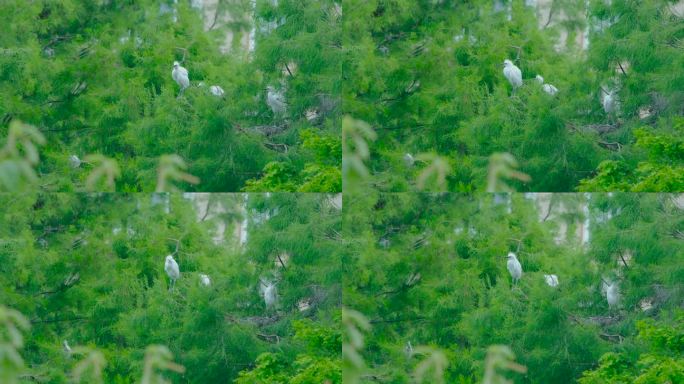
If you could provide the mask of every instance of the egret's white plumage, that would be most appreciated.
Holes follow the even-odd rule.
[[[556,287],[560,284],[559,283],[557,275],[553,274],[549,275],[545,274],[544,277],[547,285],[551,286],[552,287]]]
[[[208,275],[204,274],[199,274],[201,286],[202,285],[206,287],[207,287],[211,285],[211,280]]]
[[[558,91],[558,89],[554,86],[550,84],[544,84],[542,87],[543,91],[550,95],[555,95]]]
[[[404,350],[407,358],[411,358],[412,357],[414,353],[414,349],[410,341],[407,341]]]
[[[224,91],[220,86],[216,85],[212,85],[210,88],[210,91],[214,96],[221,97],[224,95]]]
[[[76,155],[71,155],[69,158],[69,163],[72,168],[79,168],[82,162],[81,161]]]
[[[615,90],[609,90],[611,91],[605,92],[602,100],[602,104],[604,111],[608,114],[613,114],[617,112],[619,104],[618,98]]]
[[[403,157],[404,162],[407,167],[411,167],[414,165],[415,161],[414,157],[409,153],[406,153]]]
[[[516,256],[513,252],[509,252],[507,256],[506,255],[507,261],[507,268],[512,278],[513,283],[517,283],[521,279],[522,275],[522,267]]]
[[[504,62],[504,67],[503,71],[504,75],[513,87],[516,88],[521,87],[523,83],[521,70],[510,60],[506,59]]]
[[[544,82],[544,78],[540,75],[536,75],[535,79],[538,83],[542,85],[542,90],[546,93],[553,96],[558,92],[557,88],[551,84],[545,84]]]
[[[619,294],[618,283],[612,282],[609,284],[604,283],[604,286],[606,298],[608,304],[610,309],[616,307],[619,301]]]
[[[190,83],[189,78],[189,74],[186,68],[182,67],[176,60],[173,64],[172,76],[173,80],[180,86],[182,91],[189,87]]]
[[[265,304],[267,308],[274,306],[277,300],[277,292],[275,284],[276,283],[268,282],[263,284],[262,294]]]
[[[267,104],[275,115],[281,115],[286,112],[287,106],[285,98],[282,92],[276,91],[274,87],[269,85],[267,88],[267,98],[266,100]]]
[[[175,285],[175,281],[180,278],[179,264],[174,260],[172,255],[166,256],[164,269],[171,281],[171,286]]]
[[[71,356],[72,352],[72,350],[69,345],[67,341],[68,340],[63,340],[63,350],[64,352],[67,357]]]

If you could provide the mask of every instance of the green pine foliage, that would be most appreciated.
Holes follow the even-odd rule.
[[[263,190],[334,192],[341,190],[339,113],[340,71],[339,17],[331,0],[269,1],[230,0],[217,2],[219,25],[207,30],[200,11],[191,7],[191,1],[151,0],[130,1],[50,0],[33,1],[11,0],[0,4],[0,20],[6,28],[0,39],[0,137],[6,137],[9,121],[20,121],[37,127],[47,140],[38,169],[41,187],[51,191],[83,191],[91,164],[75,169],[69,166],[69,156],[103,155],[118,162],[117,192],[154,191],[159,157],[175,153],[188,164],[188,172],[201,180],[196,184],[182,182],[182,190],[217,191]],[[285,116],[275,116],[267,106],[265,87],[286,88],[288,107]],[[190,87],[183,92],[170,76],[174,59],[189,70]],[[289,183],[274,185],[267,180],[275,162],[288,171]],[[255,51],[250,53],[240,42],[249,40],[250,29],[254,28]],[[220,52],[228,31],[234,34],[229,53]],[[209,93],[210,85],[219,85],[226,93],[220,98]],[[230,22],[221,24],[225,14],[230,14]],[[307,119],[307,112],[317,115]]]
[[[656,139],[666,141],[683,114],[684,52],[681,41],[684,22],[670,11],[671,0],[621,0],[608,1],[551,0],[552,23],[548,23],[522,0],[435,1],[381,0],[346,2],[343,30],[345,53],[343,101],[344,113],[369,124],[377,134],[377,139],[368,142],[371,154],[368,166],[372,177],[361,182],[364,187],[385,191],[446,190],[458,192],[485,191],[489,157],[508,152],[520,165],[520,171],[531,177],[512,184],[519,191],[631,190],[632,179],[604,186],[611,162],[618,162],[620,170],[645,180],[639,191],[679,191],[682,162],[680,158],[658,167],[641,167],[640,162],[650,162],[640,143],[639,130],[645,130]],[[424,188],[419,180],[423,170],[431,166],[431,161],[404,162],[404,154],[438,156],[448,162],[450,171],[445,183]],[[508,57],[521,69],[524,85],[515,91],[503,75],[502,62]],[[621,105],[618,113],[605,113],[601,103],[603,90],[616,89]],[[537,74],[560,90],[556,96],[547,95],[535,80]],[[586,31],[590,37],[587,51],[577,45]],[[563,50],[554,48],[565,30]],[[510,5],[510,21],[504,8]],[[668,181],[664,176],[675,177],[678,181]]]
[[[643,383],[679,382],[681,375],[681,314],[676,314],[684,296],[684,267],[682,233],[682,202],[671,195],[635,194],[554,194],[548,202],[553,214],[533,203],[531,196],[520,194],[461,195],[457,194],[369,194],[346,195],[343,224],[345,237],[350,246],[343,259],[344,281],[344,306],[367,319],[367,328],[355,327],[363,342],[345,344],[354,354],[344,353],[346,372],[352,383],[412,383],[424,364],[444,355],[443,382],[454,383],[502,382],[503,377],[515,383],[628,382],[620,378],[644,375]],[[619,282],[619,306],[610,309],[602,292],[602,280]],[[522,280],[513,285],[504,256],[515,251],[523,267]],[[556,274],[560,283],[555,289],[545,282],[544,274]],[[589,218],[589,243],[578,238]],[[561,232],[568,236],[562,241],[556,239]],[[504,362],[492,363],[495,355]]]
[[[0,348],[6,357],[8,350],[17,351],[23,362],[0,358],[0,375],[4,382],[28,382],[73,383],[78,372],[82,382],[99,382],[120,383],[158,382],[160,376],[174,383],[262,382],[275,383],[341,383],[340,351],[341,339],[339,328],[341,295],[340,246],[341,214],[331,194],[210,195],[206,210],[179,194],[33,194],[1,195],[0,256],[0,301],[11,310],[0,307]],[[262,281],[277,281],[277,303],[267,307],[259,291]],[[180,278],[172,285],[164,270],[164,259],[171,253],[180,266]],[[23,342],[4,338],[10,324],[23,332]],[[215,242],[217,224],[226,224],[222,242]],[[30,331],[23,330],[27,324],[15,319],[13,310],[29,320]],[[243,219],[247,226],[247,237],[236,235]],[[210,276],[211,286],[200,285],[200,273]],[[71,353],[64,352],[63,340],[71,346]],[[268,371],[274,363],[283,369]]]

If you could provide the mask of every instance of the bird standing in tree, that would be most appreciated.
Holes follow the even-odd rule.
[[[208,275],[204,274],[200,274],[199,276],[200,278],[200,282],[203,286],[208,287],[211,285],[211,280]]]
[[[282,92],[276,91],[274,87],[269,85],[267,88],[267,97],[266,102],[274,114],[274,115],[279,116],[285,114],[287,108],[287,104],[284,96]]]
[[[559,283],[557,275],[553,274],[549,275],[545,274],[544,276],[546,284],[552,287],[556,287],[560,284]]]
[[[506,258],[508,259],[507,264],[507,268],[512,278],[514,285],[521,279],[522,275],[522,267],[516,256],[513,252],[509,252]]]
[[[171,281],[171,285],[170,290],[175,286],[175,281],[180,278],[179,264],[174,260],[172,255],[167,255],[165,261],[165,265],[164,269]]]
[[[506,59],[504,62],[504,66],[503,73],[509,82],[513,86],[513,90],[523,85],[521,70],[510,60]]]
[[[189,87],[190,83],[189,79],[189,75],[187,69],[183,67],[175,60],[173,64],[172,76],[173,80],[181,87],[179,94],[182,94],[185,89]]]

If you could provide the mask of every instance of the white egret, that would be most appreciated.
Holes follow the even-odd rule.
[[[409,153],[406,153],[403,157],[404,162],[407,167],[411,167],[414,165],[415,161],[414,157]]]
[[[267,88],[267,98],[266,100],[267,104],[275,115],[281,115],[286,112],[287,106],[285,98],[282,92],[276,91],[274,87],[269,85]]]
[[[212,85],[210,88],[210,91],[214,96],[221,97],[224,95],[224,91],[220,86],[216,85]]]
[[[518,282],[521,279],[523,271],[522,272],[522,267],[516,256],[513,252],[509,252],[506,258],[508,259],[507,264],[507,268],[512,278],[514,284]]]
[[[67,341],[68,340],[63,340],[63,348],[64,354],[68,357],[70,357],[72,354],[72,350],[69,345]]]
[[[277,300],[277,292],[276,288],[275,283],[269,282],[265,282],[267,283],[262,282],[263,287],[262,289],[262,293],[265,304],[267,308],[274,306]]]
[[[615,90],[611,90],[609,91],[603,91],[602,105],[604,110],[607,114],[611,114],[616,113],[619,107],[619,103],[617,95]]]
[[[558,89],[554,86],[550,84],[545,84],[542,86],[542,90],[548,94],[554,96],[558,91]]]
[[[553,96],[558,92],[557,88],[551,84],[546,84],[544,83],[544,79],[541,75],[536,75],[535,79],[538,83],[542,85],[542,90],[546,93]]]
[[[513,87],[514,89],[520,87],[523,83],[521,70],[510,60],[506,59],[504,62],[504,67],[503,71],[504,75]]]
[[[187,69],[183,67],[175,60],[173,64],[172,76],[173,80],[181,87],[181,93],[190,86],[189,75]]]
[[[618,284],[614,282],[608,284],[604,282],[604,287],[607,301],[610,309],[616,307],[619,301],[619,295]]]
[[[211,280],[208,275],[204,274],[200,274],[199,276],[200,278],[200,282],[202,286],[209,287],[211,284]]]
[[[71,155],[69,158],[69,163],[72,168],[79,168],[82,162],[81,161],[76,155]]]
[[[413,356],[414,352],[413,346],[412,345],[410,341],[407,341],[404,350],[407,358],[411,358]]]
[[[559,283],[557,275],[553,274],[549,275],[545,274],[544,277],[546,284],[552,287],[556,287],[560,284]]]
[[[171,289],[175,285],[175,281],[180,277],[179,265],[174,259],[172,255],[167,255],[165,261],[165,265],[164,269],[171,281]]]

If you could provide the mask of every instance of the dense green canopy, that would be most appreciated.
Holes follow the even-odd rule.
[[[97,381],[87,357],[99,353],[106,363],[102,372],[103,383],[139,383],[146,361],[142,358],[148,345],[163,345],[172,353],[172,360],[186,368],[183,374],[160,371],[174,383],[341,383],[339,325],[341,304],[340,241],[341,214],[332,195],[0,194],[0,372],[9,372],[12,379],[21,378],[20,382],[66,383],[80,382],[71,375],[84,363],[89,367],[81,382],[92,383]],[[20,367],[6,358],[6,306],[21,313],[30,321],[23,348],[16,348],[26,364],[13,378],[12,375]],[[172,288],[164,269],[165,256],[171,254],[180,266],[180,277]],[[274,306],[265,306],[260,285],[276,282],[277,301]],[[202,286],[199,274],[209,275],[211,286]],[[65,339],[74,352],[69,354],[62,349]],[[78,348],[88,348],[85,357],[77,353]],[[16,382],[5,377],[3,383]]]
[[[343,101],[344,113],[369,124],[378,137],[370,141],[369,179],[362,185],[384,191],[443,190],[462,192],[485,190],[485,180],[493,154],[510,153],[531,180],[514,182],[517,191],[600,191],[623,190],[650,191],[681,191],[684,187],[684,151],[681,140],[684,117],[684,45],[684,20],[672,10],[673,0],[554,0],[550,1],[496,0],[457,1],[407,0],[351,0],[346,3],[343,29],[345,54]],[[503,74],[503,60],[509,58],[522,70],[523,86],[514,91]],[[432,172],[431,166],[446,170],[446,182],[422,185],[419,175]],[[620,105],[615,112],[606,113],[602,105],[604,93],[614,91]],[[545,93],[535,78],[538,74],[560,91],[554,96]],[[405,161],[408,153],[417,161]],[[538,2],[539,8],[525,4]]]
[[[421,382],[482,383],[487,351],[492,345],[508,346],[528,372],[524,375],[502,369],[499,373],[517,383],[569,383],[586,376],[582,383],[625,383],[642,376],[640,383],[680,382],[684,377],[682,306],[684,298],[684,220],[682,200],[671,195],[625,194],[603,195],[533,195],[375,194],[346,196],[343,226],[350,248],[344,258],[344,306],[368,319],[371,328],[362,331],[365,345],[357,350],[364,360],[364,366],[355,365],[347,374],[363,383],[411,383],[425,365],[433,368]],[[509,251],[516,253],[524,271],[520,283],[512,284],[505,257]],[[604,282],[618,284],[619,304],[610,309],[604,294]],[[557,274],[559,285],[554,288],[546,284],[545,275]]]
[[[73,154],[83,160],[87,155],[100,154],[116,161],[121,171],[115,186],[118,191],[154,191],[160,156],[178,154],[188,165],[188,172],[201,180],[197,185],[184,184],[183,190],[216,191],[295,191],[336,192],[341,190],[339,100],[341,86],[339,16],[332,0],[282,0],[277,2],[240,0],[218,1],[215,20],[207,20],[209,12],[191,7],[191,1],[151,0],[122,1],[46,0],[34,1],[12,0],[0,4],[0,20],[5,28],[0,39],[0,136],[4,142],[11,120],[36,126],[46,139],[38,169],[41,187],[51,191],[85,190],[84,181],[94,165],[86,163],[74,170],[68,160]],[[269,84],[284,93],[288,106],[285,115],[274,115],[266,102],[266,88]],[[179,61],[189,72],[190,87],[180,94],[180,88],[171,77],[173,61]],[[216,84],[226,92],[221,98],[211,94],[209,87]],[[232,35],[232,43],[225,48],[227,35]]]

